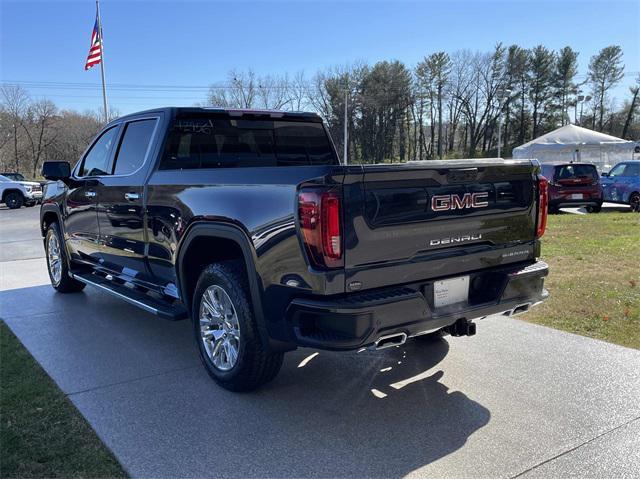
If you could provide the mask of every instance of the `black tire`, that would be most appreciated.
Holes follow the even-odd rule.
[[[632,193],[629,199],[629,203],[632,211],[636,212],[640,212],[640,193],[636,192],[635,192],[633,193]]]
[[[69,272],[69,262],[59,226],[56,222],[49,224],[45,237],[45,249],[48,271],[52,287],[57,291],[61,293],[71,293],[78,292],[84,289],[85,283],[80,282],[70,277]],[[59,249],[60,277],[56,278],[52,270],[52,262],[50,252],[50,239],[54,236],[58,239]]]
[[[15,191],[11,191],[5,195],[4,201],[9,209],[18,209],[22,207],[24,203],[24,196],[20,193]]]
[[[225,261],[207,266],[201,273],[197,283],[192,303],[192,318],[194,335],[202,363],[210,376],[221,386],[228,390],[236,392],[252,391],[276,377],[282,365],[284,354],[280,353],[269,352],[261,340],[252,308],[248,283],[242,261]],[[240,333],[239,345],[235,364],[228,370],[223,370],[215,366],[205,349],[201,333],[200,318],[200,308],[206,290],[214,285],[223,289],[230,299],[236,314]]]
[[[559,208],[555,206],[549,206],[548,209],[548,213],[551,214],[558,214],[559,212]]]
[[[592,206],[588,206],[587,208],[587,212],[590,213],[597,213],[601,212],[602,207],[601,204],[600,205]]]

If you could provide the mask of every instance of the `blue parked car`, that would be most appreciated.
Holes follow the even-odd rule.
[[[629,204],[633,211],[640,211],[640,161],[627,161],[619,163],[612,168],[609,173],[602,173],[601,179],[604,201],[618,203]]]

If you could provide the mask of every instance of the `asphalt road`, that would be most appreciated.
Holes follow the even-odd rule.
[[[640,473],[640,352],[508,318],[491,318],[480,322],[475,338],[450,338],[428,345],[411,342],[400,348],[373,353],[332,353],[301,350],[288,354],[280,377],[255,394],[233,394],[216,387],[199,364],[188,321],[168,323],[88,287],[82,294],[56,295],[49,285],[37,223],[38,208],[0,211],[0,315],[87,419],[133,477],[357,477],[638,477]]]

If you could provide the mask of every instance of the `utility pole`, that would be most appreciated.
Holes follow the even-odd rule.
[[[102,24],[100,15],[99,0],[96,0],[97,15],[100,40],[101,61],[100,62],[102,83],[103,103],[105,122],[108,123],[109,121],[109,116],[107,98],[106,90],[105,73],[104,65],[105,61],[104,52],[104,40],[102,28]]]
[[[497,157],[501,159],[501,143],[502,141],[501,137],[502,127],[502,115],[500,111],[498,118],[498,128],[497,149]]]
[[[347,87],[345,90],[344,104],[345,102],[344,113],[344,143],[343,162],[346,166],[348,163],[348,97],[349,91]]]

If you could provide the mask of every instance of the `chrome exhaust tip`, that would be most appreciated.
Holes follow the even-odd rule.
[[[382,336],[377,339],[373,345],[371,349],[376,350],[380,350],[395,346],[399,346],[405,343],[408,337],[406,333],[402,332],[389,335]]]
[[[524,303],[522,304],[517,306],[511,310],[504,313],[505,316],[513,316],[524,313],[528,311],[532,305],[531,303]]]

